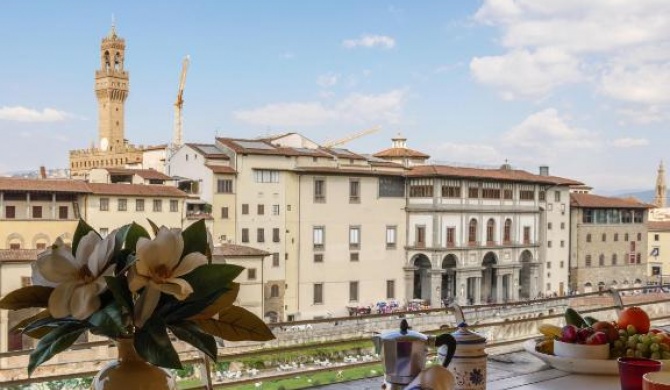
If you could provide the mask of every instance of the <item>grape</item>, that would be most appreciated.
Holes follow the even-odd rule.
[[[626,356],[629,357],[634,357],[635,355],[635,351],[633,349],[629,348],[626,351]]]
[[[647,335],[641,335],[639,338],[639,342],[641,342],[643,344],[647,345],[651,344],[651,338]]]
[[[621,329],[617,332],[619,332],[620,337],[622,336],[626,336],[629,334],[625,331],[627,330]]]
[[[662,336],[654,335],[653,338],[653,342],[656,343],[660,343],[662,342],[664,338]]]
[[[649,349],[648,345],[642,343],[638,343],[636,349],[638,351],[645,353],[649,351]]]
[[[628,325],[626,329],[627,333],[630,335],[635,335],[637,332],[636,328],[632,325]]]
[[[637,341],[635,339],[631,338],[629,338],[626,344],[629,348],[634,349],[635,349],[637,345]]]
[[[660,347],[658,343],[653,343],[649,346],[649,350],[653,353],[654,352],[658,352],[660,351]]]

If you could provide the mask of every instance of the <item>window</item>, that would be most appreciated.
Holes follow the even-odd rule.
[[[279,286],[275,284],[271,286],[270,294],[270,298],[278,298],[279,296]]]
[[[487,245],[493,245],[495,240],[494,231],[495,233],[495,222],[492,218],[487,221],[486,233],[486,237]]]
[[[324,259],[324,255],[321,253],[316,253],[318,254],[314,254],[314,262],[317,263],[323,263]]]
[[[425,226],[416,226],[416,234],[415,241],[416,239],[415,246],[423,249],[426,245],[426,240],[425,242],[426,237],[425,230]]]
[[[100,211],[109,211],[109,198],[100,198]]]
[[[359,286],[357,281],[353,282],[349,282],[349,301],[352,302],[357,302],[358,300],[358,288]]]
[[[359,252],[351,252],[350,255],[350,261],[353,262],[358,262],[359,260]]]
[[[617,254],[612,254],[612,259],[611,257],[612,263],[613,264],[611,265],[616,266],[618,261]]]
[[[218,179],[217,182],[217,193],[232,193],[233,191],[233,184],[232,179]]]
[[[624,235],[624,241],[629,241],[629,235],[630,234],[626,233]]]
[[[443,182],[441,189],[441,196],[444,198],[461,198],[461,186],[460,181],[456,180],[447,180]]]
[[[255,183],[279,183],[279,171],[273,170],[254,170]]]
[[[475,245],[477,240],[477,223],[476,219],[471,219],[469,223],[468,238],[468,243],[471,245]]]
[[[636,258],[636,263],[639,264],[641,263],[641,254],[639,253],[637,253]]]
[[[59,214],[59,219],[68,219],[68,206],[59,206],[59,210],[58,208]]]
[[[101,237],[103,237],[103,238],[107,236],[109,232],[109,229],[107,228],[100,228],[99,234],[100,232]]]
[[[512,223],[511,219],[506,219],[504,225],[503,240],[505,244],[507,244],[511,243],[511,233]]]
[[[547,247],[550,248],[552,247],[552,241],[550,240],[548,241],[547,242]]]
[[[249,229],[247,228],[242,228],[242,236],[241,241],[244,243],[248,243],[249,241]]]
[[[565,222],[561,222],[561,225],[560,226],[561,230],[565,230]]]
[[[549,222],[547,226],[547,229],[550,230],[552,229],[552,222]]]
[[[639,210],[635,210],[634,213],[634,223],[642,223],[643,221],[643,212]]]
[[[277,243],[280,242],[280,229],[278,228],[273,228],[273,242]]]
[[[411,179],[409,184],[410,186],[410,197],[429,198],[433,197],[433,179]]]
[[[482,198],[485,199],[499,199],[501,198],[501,194],[500,189],[494,188],[483,188],[482,191]]]
[[[242,215],[248,215],[249,213],[249,205],[247,204],[242,204]]]
[[[265,242],[264,237],[264,229],[262,228],[258,228],[257,231],[257,241],[258,243],[262,243]]]
[[[600,254],[599,259],[599,266],[601,266],[601,267],[605,265],[605,258],[604,254]]]
[[[153,202],[153,211],[156,212],[161,212],[162,210],[162,200],[160,199],[154,199]]]
[[[221,218],[224,219],[228,219],[229,217],[229,208],[227,207],[222,207],[221,210]]]
[[[325,227],[321,226],[318,226],[313,228],[313,246],[315,250],[320,250],[324,249],[325,243]]]
[[[520,190],[519,195],[520,200],[534,200],[535,198],[535,194],[534,190]]]
[[[551,269],[551,262],[549,261],[547,262],[546,263],[546,269]]]
[[[392,249],[396,247],[397,226],[387,226],[386,229],[386,248],[388,249]]]
[[[260,215],[264,215],[264,205],[262,204],[258,204],[257,207],[257,214]]]
[[[560,241],[560,246],[561,248],[565,247],[565,241],[563,240]]]
[[[659,234],[654,234],[654,241],[659,241]]]
[[[254,268],[248,268],[247,270],[247,274],[248,280],[256,280],[256,269]]]
[[[591,255],[586,255],[585,260],[585,266],[587,267],[591,267],[592,263],[591,259]]]
[[[560,261],[560,268],[563,269],[564,267],[564,261]]]
[[[592,237],[590,233],[586,235],[586,242],[591,242]]]
[[[319,203],[324,203],[326,200],[326,184],[325,179],[321,178],[315,178],[314,181],[314,202]]]
[[[274,216],[278,216],[280,213],[280,205],[278,204],[274,204],[276,205],[272,205],[272,215]]]
[[[10,243],[10,249],[15,250],[21,249],[21,245],[22,244],[14,242],[16,243]]]
[[[479,198],[479,189],[480,188],[471,186],[471,187],[468,188],[468,198],[474,199]]]
[[[546,191],[540,190],[538,193],[538,197],[539,201],[543,201],[542,202],[546,201]]]
[[[350,203],[359,203],[360,201],[360,183],[359,179],[350,179],[349,186],[349,199]]]
[[[170,200],[170,212],[178,212],[178,200]]]
[[[619,237],[619,234],[618,233],[614,233],[613,240],[613,241],[617,242],[615,241],[618,241]]]
[[[641,241],[642,235],[641,233],[637,233],[637,241]]]
[[[144,211],[144,207],[145,203],[144,199],[136,199],[136,208],[135,206],[136,211]]]
[[[450,247],[455,247],[455,227],[448,227],[446,230],[447,235],[446,239],[447,247],[452,248]]]
[[[117,200],[117,210],[120,211],[127,211],[127,199],[121,198]]]
[[[559,191],[554,191],[554,194],[555,202],[560,202],[561,200],[561,192]]]
[[[5,218],[10,219],[15,219],[16,217],[16,210],[15,206],[6,206],[5,209]]]
[[[313,304],[323,304],[323,284],[321,283],[315,283],[313,287]]]
[[[505,185],[503,189],[503,199],[508,200],[512,200],[513,198],[513,190],[511,186]]]
[[[524,244],[530,244],[531,240],[530,234],[531,236],[531,230],[529,226],[525,226],[523,229],[523,236]]]
[[[42,218],[42,206],[32,206],[32,218]]]
[[[380,177],[378,182],[379,190],[379,197],[405,197],[405,184],[403,178],[399,177]]]
[[[386,283],[386,298],[389,299],[394,299],[395,297],[395,281],[393,280],[387,280]]]
[[[36,243],[36,249],[39,250],[45,250],[46,248],[46,243],[42,242],[38,243]]]
[[[280,253],[276,252],[272,254],[272,267],[279,267],[279,254]]]
[[[349,245],[350,249],[358,249],[360,246],[360,227],[358,226],[350,226],[349,231]]]

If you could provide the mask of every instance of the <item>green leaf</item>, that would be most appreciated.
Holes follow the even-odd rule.
[[[236,278],[244,269],[243,267],[230,264],[205,264],[195,269],[190,273],[182,277],[191,285],[194,291],[186,300],[189,301],[198,300],[209,296],[222,286],[226,286]]]
[[[96,231],[82,219],[80,219],[74,234],[72,242],[72,253],[75,254],[77,250],[80,240],[91,231]],[[97,232],[95,233],[99,236]]]
[[[118,229],[116,232],[115,237],[115,246],[114,251],[117,252],[121,250],[125,242],[127,235],[128,232],[131,226],[131,224],[126,224]]]
[[[118,305],[125,308],[129,313],[133,313],[134,308],[131,291],[129,290],[127,278],[125,275],[115,277],[111,276],[106,276],[105,279],[108,288],[112,293],[114,298]]]
[[[154,235],[155,236],[156,236],[159,230],[159,228],[152,220],[148,219],[147,220],[151,227],[153,231]]]
[[[121,308],[116,302],[112,302],[89,317],[88,321],[95,329],[98,333],[111,338],[116,338],[120,335],[125,333],[125,326],[123,321],[123,317],[121,312]]]
[[[201,331],[195,324],[187,321],[183,321],[176,324],[167,325],[176,337],[186,342],[205,353],[215,361],[217,360],[217,346],[214,337]]]
[[[183,301],[171,301],[160,309],[159,314],[164,318],[167,323],[173,323],[190,318],[204,311],[209,307],[216,302],[217,299],[228,291],[228,286],[225,285],[220,287],[207,297],[195,300],[191,300],[187,299]]]
[[[30,355],[28,370],[29,377],[37,367],[57,354],[63,351],[71,346],[86,329],[86,326],[81,324],[69,324],[56,328],[41,339],[34,351]]]
[[[135,335],[134,345],[139,355],[149,362],[155,365],[166,368],[181,369],[182,367],[179,357],[173,346],[167,333],[165,324],[160,318],[152,317]]]
[[[52,317],[49,314],[49,316],[42,318],[36,320],[25,326],[23,333],[31,337],[36,338],[42,338],[45,334],[49,333],[51,328],[55,328],[66,325],[82,325],[86,326],[88,324],[86,322],[74,319],[72,317],[60,318],[57,319]]]
[[[9,332],[22,332],[26,326],[38,320],[51,317],[48,310],[43,310],[34,315],[24,319],[10,329]]]
[[[220,313],[219,319],[192,320],[202,331],[211,335],[230,341],[267,341],[276,338],[272,332],[262,320],[252,313],[243,308],[237,306],[233,306],[228,309]]]
[[[184,242],[184,247],[181,255],[182,259],[186,255],[193,252],[198,252],[206,256],[208,251],[207,232],[204,219],[201,219],[188,227],[182,231],[182,235]]]
[[[233,305],[237,296],[239,292],[240,287],[239,283],[230,283],[227,291],[223,294],[218,297],[213,303],[208,306],[202,311],[190,318],[193,319],[207,319],[211,318],[215,315]]]
[[[143,237],[149,239],[150,239],[150,236],[146,229],[137,223],[133,222],[128,229],[125,239],[125,248],[133,252],[136,250],[136,246],[139,238]]]
[[[40,307],[47,308],[49,298],[54,288],[36,285],[34,286],[27,286],[11,292],[0,301],[0,309],[15,310],[34,307]]]

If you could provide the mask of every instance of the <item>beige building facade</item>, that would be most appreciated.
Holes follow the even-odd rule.
[[[670,221],[649,221],[648,226],[647,262],[648,266],[647,273],[649,283],[654,284],[666,284],[670,283]]]

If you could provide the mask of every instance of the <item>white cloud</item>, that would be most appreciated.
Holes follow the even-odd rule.
[[[6,107],[0,107],[0,120],[23,122],[54,122],[63,121],[74,117],[73,115],[53,108],[46,108],[41,111],[21,106],[16,106],[10,107],[4,106]]]
[[[372,94],[368,95],[357,93],[352,94],[341,100],[328,105],[321,102],[295,102],[270,104],[259,108],[247,110],[241,110],[234,112],[234,116],[237,120],[256,125],[287,126],[315,126],[335,121],[349,123],[358,123],[381,122],[392,124],[399,122],[407,93],[403,90],[393,90],[389,92],[376,95]]]
[[[645,146],[649,145],[649,140],[642,138],[618,138],[611,142],[612,146],[619,148],[627,148]]]
[[[670,103],[670,63],[662,64],[649,64],[633,67],[627,67],[617,66],[608,70],[602,75],[601,84],[601,92],[611,97],[624,101],[649,105]]]
[[[544,110],[530,115],[522,122],[503,135],[502,141],[508,147],[527,149],[542,152],[551,152],[553,155],[561,150],[570,149],[582,149],[597,148],[599,142],[596,134],[587,130],[571,126],[567,123],[567,119],[560,116],[555,108],[549,108]]]
[[[317,85],[323,88],[329,88],[334,86],[338,83],[339,75],[332,73],[328,73],[326,74],[320,75],[317,79]]]
[[[348,39],[343,41],[342,44],[344,47],[350,49],[358,47],[370,48],[377,47],[388,49],[395,47],[396,42],[392,37],[381,35],[363,35],[357,39]]]
[[[500,56],[477,57],[473,58],[470,64],[470,69],[475,79],[481,83],[501,88],[503,97],[507,99],[512,99],[518,97],[533,97],[538,98],[547,94],[554,88],[560,85],[579,81],[582,77],[579,70],[579,64],[577,60],[563,52],[551,49],[532,52],[525,50],[515,50]]]

